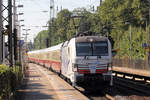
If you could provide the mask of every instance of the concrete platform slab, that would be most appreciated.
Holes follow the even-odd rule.
[[[67,83],[59,77],[59,76],[52,72],[38,65],[34,64],[29,64],[28,74],[30,74],[26,77],[27,82],[26,87],[20,91],[22,94],[22,100],[88,100],[88,98],[83,95]]]

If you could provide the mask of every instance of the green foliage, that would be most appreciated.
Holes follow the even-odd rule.
[[[115,48],[120,48],[120,54],[118,54],[122,57],[129,57],[130,55],[130,42],[132,46],[131,52],[134,59],[145,59],[145,50],[146,49],[142,48],[142,43],[146,43],[146,38],[147,34],[146,29],[146,21],[148,22],[148,11],[149,5],[148,1],[144,0],[105,0],[102,5],[102,6],[99,7],[98,13],[103,25],[108,29],[109,29],[109,34],[114,38],[115,42]],[[131,24],[132,40],[133,41],[130,41],[130,26]],[[145,18],[146,20],[142,20],[142,18]],[[130,25],[125,24],[128,22]]]
[[[34,41],[35,43],[36,49],[47,48],[46,47],[46,38],[48,38],[48,35],[49,31],[48,30],[44,30],[40,32],[37,36]],[[40,43],[41,40],[41,44]],[[41,48],[40,47],[41,45]]]
[[[0,65],[0,100],[2,99],[3,100],[10,100],[11,94],[13,91],[14,93],[17,87],[20,83],[22,79],[22,74],[20,68],[21,67],[17,67],[9,68],[8,66]]]
[[[90,31],[98,33],[102,30],[102,26],[101,28],[102,24],[101,21],[97,13],[95,14],[90,14],[90,15],[87,20],[89,21],[89,25],[91,26],[90,29]]]
[[[132,45],[132,55],[134,59],[145,59],[146,53],[144,48],[141,47],[142,43],[146,43],[147,36],[146,27],[146,22],[149,22],[149,15],[148,17],[149,11],[149,7],[150,3],[146,0],[104,0],[102,4],[95,13],[88,11],[84,8],[78,8],[74,9],[71,13],[69,10],[65,9],[59,12],[57,16],[57,18],[54,18],[49,21],[51,26],[50,30],[40,32],[38,36],[37,35],[35,43],[36,45],[36,49],[39,49],[39,45],[40,35],[42,35],[42,48],[46,48],[44,40],[47,38],[49,38],[51,42],[51,46],[67,40],[73,37],[76,33],[75,27],[78,27],[78,32],[89,31],[96,32],[97,34],[106,35],[106,33],[109,33],[110,37],[111,35],[115,41],[115,49],[121,48],[119,49],[121,50],[119,54],[122,57],[129,57],[130,55],[130,42]],[[130,30],[130,25],[131,27],[132,37],[132,41],[130,41],[130,34],[129,36]],[[82,16],[81,18],[72,18],[73,15]],[[147,27],[150,27],[149,23]]]

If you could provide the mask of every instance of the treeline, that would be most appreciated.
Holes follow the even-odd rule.
[[[150,3],[146,0],[105,0],[99,8],[98,6],[98,10],[93,13],[93,12],[89,11],[84,8],[78,8],[72,11],[72,12],[66,9],[63,10],[58,13],[57,17],[50,20],[49,22],[51,27],[50,30],[45,30],[40,32],[35,39],[35,49],[46,48],[48,42],[50,46],[52,46],[67,40],[74,36],[76,32],[75,28],[77,28],[78,32],[89,31],[95,32],[97,36],[98,35],[104,35],[106,36],[108,34],[114,38],[115,42],[115,49],[120,49],[119,56],[123,58],[132,56],[135,59],[145,59],[146,57],[146,52],[144,48],[142,48],[142,43],[146,43],[149,42],[149,23],[149,9]],[[79,17],[72,17],[74,16],[81,16]]]

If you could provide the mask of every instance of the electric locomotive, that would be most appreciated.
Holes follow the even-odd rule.
[[[75,85],[77,84],[75,83],[89,82],[86,80],[94,80],[93,82],[97,80],[98,80],[105,83],[110,83],[111,86],[113,81],[112,77],[112,73],[110,69],[111,68],[112,60],[112,55],[111,44],[108,38],[107,37],[97,36],[84,36],[82,37],[78,37],[70,39],[72,40],[66,41],[63,45],[62,43],[61,52],[61,64],[62,62],[61,71],[62,75],[63,75],[69,79]]]
[[[111,44],[108,38],[107,37],[99,36],[77,36],[79,37],[75,37],[63,43],[56,46],[45,49],[40,50],[36,51],[29,52],[29,57],[30,61],[38,63],[43,64],[53,70],[67,78],[72,84],[74,86],[78,85],[79,84],[84,83],[88,84],[89,82],[93,83],[97,81],[101,83],[112,85],[113,85],[113,79],[111,70],[112,60],[112,51]]]

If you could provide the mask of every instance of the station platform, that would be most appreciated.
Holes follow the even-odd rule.
[[[26,80],[27,81],[25,86],[23,90],[22,88],[20,91],[21,93],[20,97],[21,96],[20,100],[90,100],[85,96],[80,93],[80,92],[75,89],[62,79],[56,74],[48,70],[47,69],[35,64],[30,63],[29,66],[27,73]]]

